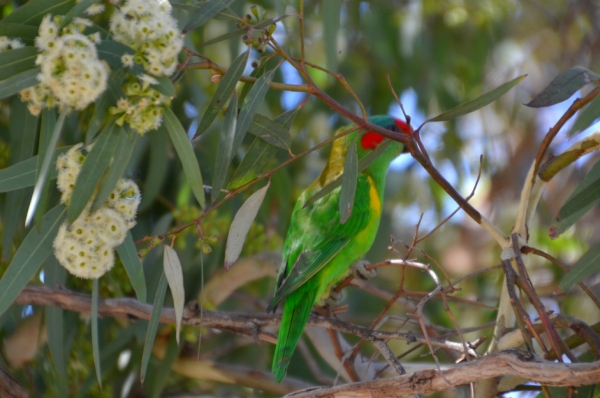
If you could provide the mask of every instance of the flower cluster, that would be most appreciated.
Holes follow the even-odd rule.
[[[129,46],[135,50],[135,54],[124,54],[121,60],[125,66],[131,67],[135,64],[142,65],[147,73],[136,77],[132,76],[128,77],[123,87],[126,98],[122,98],[118,101],[117,106],[110,109],[111,113],[121,115],[116,122],[120,124],[127,122],[137,132],[142,135],[149,131],[157,128],[162,124],[163,105],[169,105],[170,99],[157,91],[151,86],[159,83],[155,77],[170,76],[175,70],[177,66],[177,57],[183,46],[183,41],[175,19],[170,15],[171,7],[168,1],[160,0],[128,0],[111,15],[110,30],[115,40]]]
[[[95,44],[101,40],[98,32],[86,36],[81,32],[92,23],[88,20],[83,18],[74,18],[72,22],[59,31],[59,27],[61,16],[52,17],[49,13],[42,20],[35,43],[40,52],[35,63],[40,66],[41,72],[38,76],[39,84],[28,88],[20,92],[22,100],[27,101],[29,110],[33,115],[38,115],[43,107],[66,106],[81,110],[96,99],[106,88],[108,66],[98,58]]]
[[[24,47],[24,44],[18,39],[12,39],[8,37],[4,36],[0,36],[0,52],[2,52],[13,49]]]
[[[177,26],[177,21],[170,15],[171,7],[169,1],[159,0],[127,0],[121,7],[117,9],[111,18],[110,25],[110,30],[115,40],[131,47],[136,51],[133,61],[142,65],[148,73],[154,76],[170,76],[174,72],[177,65],[177,57],[183,46],[183,41]],[[127,56],[123,63],[131,63]]]
[[[70,226],[66,222],[61,225],[53,244],[55,255],[61,265],[74,275],[83,278],[97,279],[112,268],[114,264],[114,249],[123,242],[129,229],[135,225],[136,211],[141,199],[139,188],[132,180],[121,179],[109,196],[107,201],[95,212],[90,211],[93,197],[79,217]],[[59,189],[62,193],[61,202],[68,204],[71,198],[75,181],[80,170],[89,148],[85,148],[82,144],[78,144],[57,159],[58,178],[57,183]]]

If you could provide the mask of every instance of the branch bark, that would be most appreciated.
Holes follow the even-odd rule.
[[[433,369],[417,372],[411,375],[405,375],[387,379],[342,385],[330,388],[313,388],[292,393],[285,397],[291,398],[326,397],[338,398],[351,396],[356,397],[401,397],[418,393],[424,394],[448,389],[457,386],[471,383],[479,380],[499,377],[507,375],[514,375],[522,377],[530,381],[550,386],[570,386],[587,385],[600,383],[600,362],[571,364],[557,363],[544,360],[531,353],[520,350],[509,350],[471,361],[448,367],[440,373]]]

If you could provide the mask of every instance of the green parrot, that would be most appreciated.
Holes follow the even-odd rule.
[[[314,305],[321,305],[330,294],[331,287],[349,274],[352,264],[359,260],[370,248],[376,236],[382,211],[386,172],[391,162],[404,151],[404,145],[393,140],[382,154],[358,175],[353,211],[345,224],[340,223],[339,207],[340,187],[306,207],[305,203],[321,189],[342,175],[348,149],[355,141],[359,160],[385,141],[385,137],[375,133],[358,130],[334,141],[331,153],[323,172],[302,194],[295,205],[283,250],[283,258],[278,275],[276,292],[266,312],[275,312],[278,304],[285,299],[282,320],[272,365],[272,372],[279,383],[284,378],[292,356]],[[386,115],[369,117],[369,122],[392,131],[410,134],[412,128],[404,122]],[[337,132],[350,128],[346,126]]]

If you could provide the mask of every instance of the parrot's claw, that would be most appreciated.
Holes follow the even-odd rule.
[[[352,273],[354,276],[363,280],[367,280],[376,276],[377,274],[376,268],[370,270],[366,268],[370,263],[365,260],[361,260],[354,263],[351,267]]]
[[[343,297],[343,295],[341,292],[337,292],[332,290],[330,293],[329,297],[325,300],[325,306],[332,308],[336,307]]]

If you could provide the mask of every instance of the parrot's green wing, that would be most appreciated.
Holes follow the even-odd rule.
[[[304,244],[299,246],[300,253],[296,256],[292,252],[287,258],[288,262],[296,257],[295,263],[290,267],[289,263],[282,267],[278,288],[268,310],[272,310],[283,299],[303,285],[326,265],[360,232],[367,227],[371,215],[370,200],[371,185],[366,175],[360,175],[358,179],[354,208],[351,216],[345,224],[340,224],[338,205],[340,190],[335,190],[320,200],[300,211],[311,215],[310,220],[323,220],[318,229],[313,226],[308,226],[306,233],[313,233],[312,239],[304,239]]]

